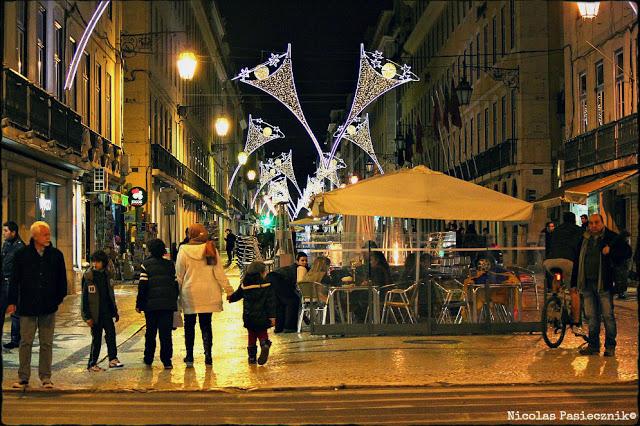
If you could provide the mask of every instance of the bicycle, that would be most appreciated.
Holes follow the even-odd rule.
[[[572,321],[571,314],[571,300],[564,286],[563,275],[560,269],[553,268],[550,272],[553,276],[552,285],[552,295],[545,302],[542,312],[542,324],[543,338],[546,344],[551,348],[557,348],[562,342],[565,336],[567,325],[578,325],[582,322],[581,320],[576,324]],[[587,342],[587,336],[573,331],[574,335],[581,337]],[[581,319],[584,308],[582,305],[581,312]]]

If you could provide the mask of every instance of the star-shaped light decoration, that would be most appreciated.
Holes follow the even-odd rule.
[[[318,180],[327,179],[336,186],[340,186],[340,183],[337,172],[338,170],[346,168],[346,163],[341,158],[337,157],[327,160],[329,153],[324,153],[325,159],[328,162],[325,166],[325,162],[321,162],[320,166],[318,168],[315,175]]]
[[[272,96],[289,109],[300,122],[311,138],[320,157],[322,157],[322,150],[306,119],[302,110],[295,85],[293,74],[291,54],[291,44],[288,44],[286,52],[281,54],[271,54],[269,60],[249,69],[249,73],[241,72],[231,80],[237,80],[255,87],[263,91]],[[280,65],[277,64],[282,61]]]
[[[356,117],[353,123],[348,126],[344,135],[344,139],[351,141],[362,149],[367,153],[378,168],[381,174],[385,174],[378,160],[374,150],[373,143],[371,139],[368,114],[366,114],[364,118]],[[337,136],[340,129],[333,135]]]
[[[244,151],[248,156],[265,144],[273,140],[278,139],[285,138],[285,135],[281,132],[279,127],[270,124],[266,122],[261,118],[253,118],[250,113],[249,118],[249,124],[247,132],[247,137],[245,143]],[[229,181],[228,189],[231,190],[237,174],[240,169],[241,165],[238,164]]]
[[[350,111],[341,130],[335,138],[332,147],[330,154],[325,160],[325,163],[334,157],[340,142],[346,131],[347,125],[353,122],[355,118],[361,114],[367,106],[380,96],[390,90],[402,84],[412,81],[419,81],[419,78],[411,71],[408,65],[401,66],[393,61],[384,58],[381,52],[377,51],[373,52],[364,51],[364,45],[360,44],[360,65],[358,81],[356,91]],[[378,61],[382,64],[378,70]],[[396,71],[401,69],[401,75]]]

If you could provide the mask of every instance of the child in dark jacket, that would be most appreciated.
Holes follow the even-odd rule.
[[[165,369],[172,369],[172,333],[174,312],[177,311],[177,302],[179,291],[176,275],[175,267],[172,261],[162,258],[166,251],[166,247],[163,241],[159,239],[153,239],[146,244],[152,255],[142,263],[142,270],[139,281],[136,305],[136,312],[145,312],[146,325],[144,359],[144,363],[149,366],[152,364],[155,354],[156,342],[156,335],[159,334],[160,340],[160,357]]]
[[[271,342],[268,338],[268,328],[275,326],[276,308],[275,294],[270,283],[266,282],[267,268],[263,262],[253,261],[248,267],[241,285],[234,293],[228,296],[228,302],[235,302],[244,298],[243,313],[244,326],[248,331],[248,364],[255,364],[264,365],[268,359]],[[256,360],[257,352],[256,340],[259,338],[261,349],[260,355]]]
[[[96,364],[100,354],[103,329],[108,350],[109,368],[115,368],[124,367],[117,357],[116,334],[113,318],[118,323],[119,317],[114,292],[107,269],[109,259],[105,251],[96,251],[91,257],[92,267],[84,273],[82,281],[82,305],[81,309],[82,319],[91,327],[92,340],[87,370],[93,372],[98,372],[104,370]]]

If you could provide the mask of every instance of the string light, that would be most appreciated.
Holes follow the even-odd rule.
[[[286,53],[278,54],[272,53],[269,60],[251,69],[247,68],[243,68],[237,76],[231,80],[237,80],[255,87],[265,92],[273,97],[287,107],[300,122],[311,138],[315,146],[319,156],[322,157],[322,150],[306,119],[302,110],[295,85],[292,66],[291,53],[291,44],[288,44]],[[252,71],[256,79],[254,80],[250,79]],[[270,67],[275,68],[269,75]]]

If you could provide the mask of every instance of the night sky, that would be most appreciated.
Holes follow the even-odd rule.
[[[367,41],[365,37],[369,28],[373,29],[381,12],[392,7],[391,1],[337,0],[279,0],[247,1],[223,0],[216,3],[225,22],[226,39],[230,46],[235,76],[243,66],[251,68],[268,59],[270,53],[284,53],[288,42],[292,44],[292,59],[294,76],[299,98],[307,120],[320,143],[324,143],[331,109],[346,109],[347,96],[355,90],[358,72],[359,44]],[[317,159],[317,153],[310,138],[292,113],[268,95],[257,89],[242,83],[237,84],[243,94],[245,113],[249,113],[281,128],[287,138],[266,144],[267,154],[293,150],[293,161],[299,186],[304,189],[307,174],[312,174],[316,167],[311,163]],[[330,147],[323,146],[323,151],[328,151]]]

